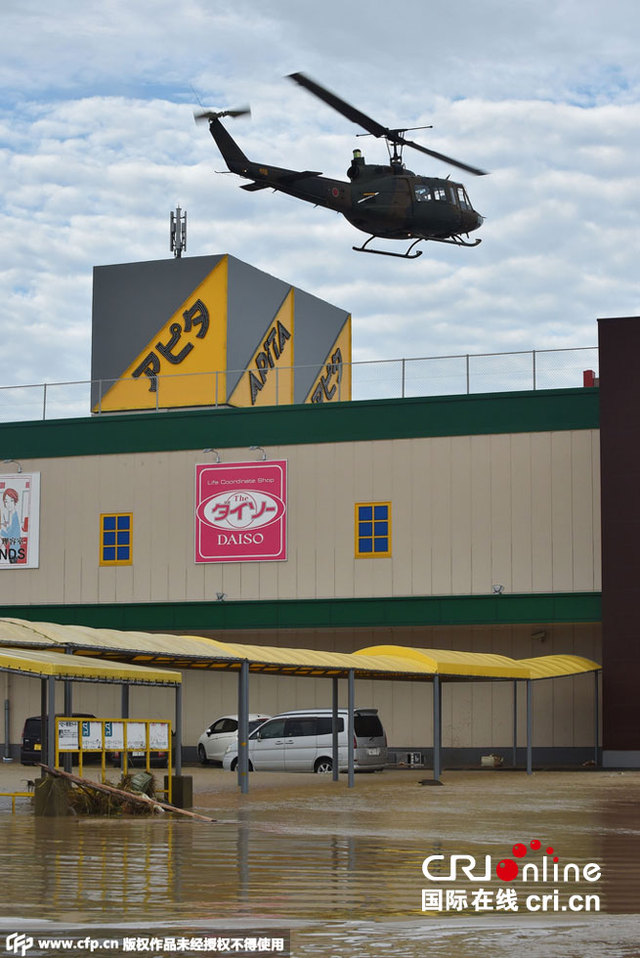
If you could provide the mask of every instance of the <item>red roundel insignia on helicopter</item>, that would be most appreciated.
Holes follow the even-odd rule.
[[[337,187],[333,187],[331,191],[332,196],[337,198],[339,195],[339,190]]]

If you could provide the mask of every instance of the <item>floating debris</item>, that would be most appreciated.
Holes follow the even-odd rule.
[[[74,814],[110,816],[115,815],[148,815],[168,812],[211,823],[214,819],[159,801],[155,797],[155,782],[151,773],[143,772],[123,776],[117,786],[105,783],[94,782],[52,767],[40,765],[49,774],[36,785],[36,814],[47,816]]]

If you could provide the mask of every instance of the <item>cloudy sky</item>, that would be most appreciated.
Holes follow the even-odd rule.
[[[90,378],[92,266],[168,257],[168,213],[179,203],[189,214],[188,256],[227,252],[353,313],[354,360],[593,346],[597,341],[597,316],[640,315],[640,57],[640,7],[636,0],[409,0],[397,6],[378,0],[310,4],[289,0],[264,5],[251,0],[3,0],[0,10],[1,212],[0,385]],[[353,147],[363,148],[370,162],[387,158],[382,140],[355,140],[356,126],[283,77],[302,70],[387,126],[434,126],[413,136],[425,145],[490,171],[487,177],[470,177],[418,153],[404,158],[416,172],[463,179],[475,208],[487,218],[475,250],[427,243],[419,260],[407,261],[358,254],[350,248],[365,238],[338,215],[269,191],[248,194],[225,168],[205,125],[195,126],[192,113],[199,103],[217,110],[251,103],[252,117],[230,121],[230,130],[250,158],[275,165],[316,170],[344,179]]]

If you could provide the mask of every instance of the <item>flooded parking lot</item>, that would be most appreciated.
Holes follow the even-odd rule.
[[[505,770],[443,773],[443,787],[421,785],[431,772],[406,769],[356,777],[355,789],[348,789],[345,776],[335,783],[327,775],[253,773],[248,796],[240,794],[233,775],[216,768],[193,768],[195,810],[218,819],[212,824],[166,816],[147,819],[35,818],[27,802],[19,803],[14,816],[6,798],[0,808],[3,907],[0,933],[90,934],[96,938],[137,938],[146,954],[169,954],[169,949],[143,947],[145,940],[188,934],[198,939],[224,932],[267,934],[290,931],[292,955],[355,958],[435,955],[439,958],[510,958],[519,952],[530,958],[640,955],[640,772],[539,772],[531,776]],[[22,789],[35,770],[16,765],[1,768],[3,790]],[[519,872],[509,881],[497,876],[500,861]]]

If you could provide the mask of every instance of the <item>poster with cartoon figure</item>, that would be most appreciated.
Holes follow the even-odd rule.
[[[39,507],[40,473],[19,473],[8,475],[0,475],[0,569],[11,568],[37,568],[39,561]]]

